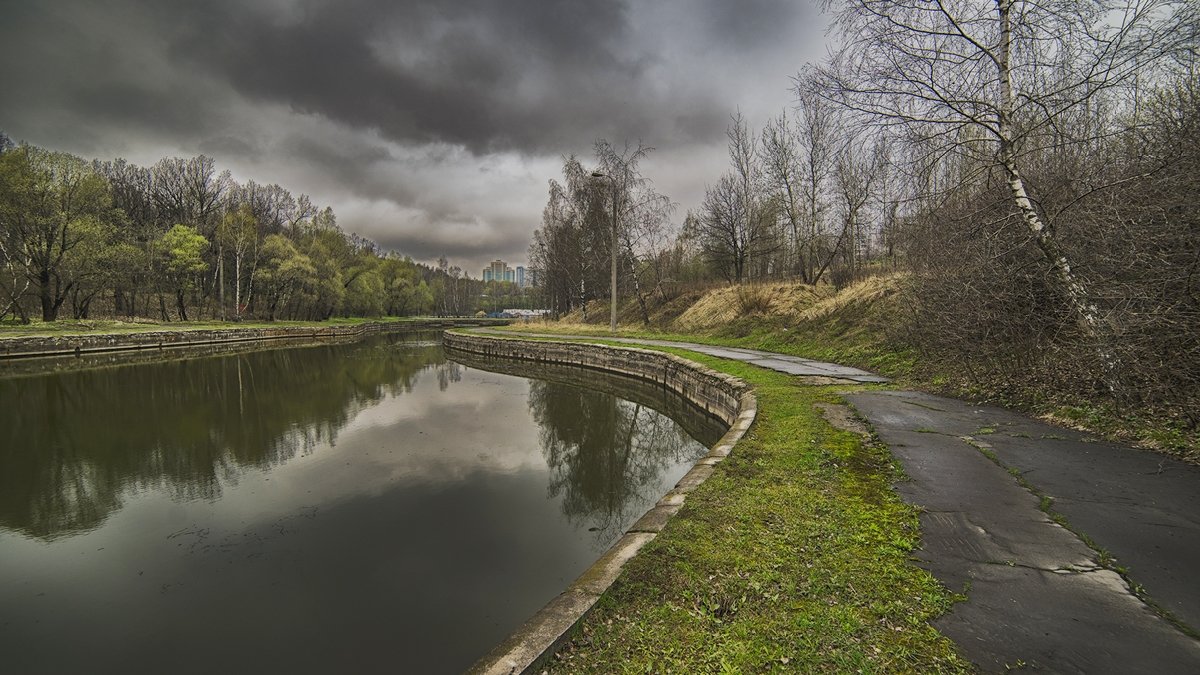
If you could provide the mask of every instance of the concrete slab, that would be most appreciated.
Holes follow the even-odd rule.
[[[1185,623],[1200,630],[1200,586],[1191,572],[1200,566],[1200,468],[1153,452],[1090,439],[1085,433],[1053,426],[1003,409],[910,392],[891,392],[886,395],[905,405],[873,406],[868,418],[879,428],[902,428],[970,436],[987,447],[1004,466],[1017,472],[1040,493],[1052,499],[1052,508],[1065,517],[1073,529],[1090,537],[1099,547],[1109,552],[1150,597]],[[913,443],[919,440],[910,437],[900,443]]]
[[[598,599],[596,595],[569,589],[552,600],[516,632],[495,648],[468,671],[473,675],[509,675],[526,672],[545,656],[544,646],[548,644],[557,645],[565,641],[568,631],[590,611]]]
[[[686,493],[692,491],[706,480],[713,472],[713,467],[707,465],[697,464],[686,474],[681,478],[674,488],[674,492]]]
[[[1023,665],[1027,670],[1061,673],[1125,673],[1195,674],[1200,663],[1200,646],[1151,613],[1145,605],[1124,591],[1124,580],[1109,570],[1064,574],[1016,566],[994,565],[973,568],[970,596],[932,624],[958,644],[967,656],[986,672],[1004,672],[1009,668]]]
[[[573,583],[571,589],[599,596],[615,581],[623,566],[627,562],[647,543],[655,538],[654,532],[628,532]]]
[[[649,510],[630,527],[628,533],[659,533],[680,509],[683,503],[679,504],[658,505]]]

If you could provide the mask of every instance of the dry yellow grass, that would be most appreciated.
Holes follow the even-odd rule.
[[[705,291],[673,319],[661,315],[654,320],[655,329],[683,333],[701,333],[728,325],[743,316],[745,301],[750,300],[766,309],[757,312],[758,316],[793,323],[818,321],[859,306],[867,306],[900,290],[904,275],[897,273],[870,277],[854,283],[839,291],[826,283],[815,287],[799,282],[770,282],[723,286]],[[606,319],[603,323],[583,323],[579,311],[570,313],[557,322],[534,322],[528,326],[551,332],[591,334],[599,332],[607,334],[608,305],[602,301],[595,301],[589,305],[589,317]],[[619,333],[646,330],[637,319],[636,307],[628,302],[622,309]],[[681,300],[685,305],[689,298],[676,298],[674,312],[679,311]]]
[[[831,293],[797,313],[794,318],[799,321],[817,321],[835,314],[855,305],[870,304],[878,300],[898,292],[901,288],[904,275],[899,273],[873,276],[853,283],[836,293]]]
[[[675,320],[673,328],[680,331],[692,331],[708,329],[726,324],[738,318],[742,312],[742,304],[739,298],[739,286],[729,286],[709,291]],[[798,282],[771,282],[753,285],[754,290],[769,296],[769,309],[766,315],[774,317],[795,318],[815,303],[832,294],[833,290],[827,286],[812,287]]]

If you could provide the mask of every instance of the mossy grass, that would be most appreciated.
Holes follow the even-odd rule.
[[[733,453],[689,499],[665,530],[635,557],[547,668],[552,672],[575,673],[910,672],[970,672],[971,666],[928,621],[946,611],[957,598],[911,560],[920,538],[917,509],[902,502],[890,486],[902,476],[885,448],[827,423],[815,404],[844,402],[834,389],[804,385],[787,375],[684,350],[662,349],[742,378],[756,387],[758,419]]]

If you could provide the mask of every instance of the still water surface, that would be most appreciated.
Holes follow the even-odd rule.
[[[663,494],[722,433],[720,425],[658,389],[599,374],[537,366],[535,380],[529,367],[447,358],[435,335],[392,334],[349,344],[298,347],[50,375],[0,377],[0,666],[5,672],[460,672],[559,592]]]

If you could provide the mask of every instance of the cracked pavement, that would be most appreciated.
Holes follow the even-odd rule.
[[[1051,426],[1012,412],[915,392],[862,392],[846,396],[890,449],[910,478],[895,487],[904,500],[921,507],[922,548],[917,554],[920,564],[950,588],[968,597],[932,624],[962,647],[964,654],[986,671],[1001,671],[1011,666],[1065,673],[1200,673],[1200,643],[1135,596],[1126,580],[1110,567],[1119,566],[1150,600],[1193,631],[1200,625],[1200,586],[1192,577],[1200,560],[1200,469],[1155,453],[1089,439],[1085,434]],[[1061,526],[1041,509],[1044,495],[1052,512],[1062,515],[1073,532]],[[1107,567],[1076,531],[1112,557]]]

